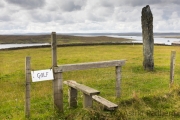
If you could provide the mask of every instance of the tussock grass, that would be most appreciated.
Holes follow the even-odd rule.
[[[52,81],[47,81],[31,84],[31,119],[78,119],[76,120],[83,119],[120,119],[124,120],[135,119],[171,119],[180,117],[179,109],[180,103],[179,91],[180,77],[180,69],[178,61],[180,61],[180,48],[176,46],[155,46],[154,58],[155,64],[155,71],[151,72],[144,71],[142,65],[142,45],[116,45],[112,46],[104,46],[68,47],[58,48],[58,64],[65,64],[113,60],[127,59],[126,64],[122,67],[121,98],[115,98],[115,67],[68,72],[63,74],[64,80],[74,80],[78,82],[94,88],[101,92],[101,96],[119,105],[118,110],[113,112],[100,110],[100,104],[95,104],[93,109],[83,109],[82,104],[82,93],[79,92],[78,97],[78,108],[69,109],[68,104],[68,94],[67,96],[68,87],[64,85],[64,113],[55,112],[53,107],[52,90]],[[25,56],[31,56],[31,68],[35,70],[51,68],[51,48],[37,48],[35,49],[14,50],[6,51],[0,51],[0,119],[25,119],[24,112],[25,70]],[[170,57],[171,50],[176,50],[176,59],[175,80],[174,87],[169,88],[169,79]]]

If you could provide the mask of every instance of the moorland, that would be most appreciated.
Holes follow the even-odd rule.
[[[119,42],[132,41],[127,39],[121,38],[117,38],[102,36],[91,37],[83,36],[85,37],[80,36],[64,35],[58,35],[56,36],[57,42],[57,44],[65,44],[82,43],[98,43],[115,42],[117,43]],[[18,44],[35,43],[51,43],[50,35],[0,35],[0,44]]]

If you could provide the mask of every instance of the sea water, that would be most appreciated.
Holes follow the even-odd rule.
[[[176,42],[180,42],[180,39],[176,38],[168,38],[156,36],[154,38],[154,43],[159,44],[172,45],[172,43]],[[111,35],[113,36],[109,35],[108,37],[122,38],[134,40],[131,42],[138,43],[142,43],[143,41],[142,40],[142,36],[121,36]]]
[[[40,43],[38,44],[0,44],[0,49],[14,48],[27,47],[34,46],[38,46],[49,45],[49,43]]]

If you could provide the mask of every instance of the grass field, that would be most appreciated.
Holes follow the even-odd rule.
[[[158,119],[167,120],[180,118],[180,86],[179,88],[180,80],[180,63],[179,65],[180,58],[179,54],[180,52],[180,48],[176,46],[155,46],[154,57],[155,67],[155,71],[151,72],[144,71],[142,65],[142,45],[116,45],[110,46],[106,46],[66,47],[58,48],[58,64],[64,64],[89,62],[127,59],[126,64],[122,68],[122,79],[121,83],[122,89],[122,93],[121,98],[115,98],[115,68],[113,67],[70,72],[64,73],[62,78],[65,80],[74,80],[78,82],[94,88],[100,91],[103,97],[119,105],[118,111],[112,112],[101,110],[99,105],[95,104],[93,109],[83,109],[82,102],[82,93],[79,93],[78,98],[78,108],[69,109],[68,106],[68,94],[67,96],[68,87],[64,85],[64,113],[55,112],[53,107],[52,90],[52,81],[46,81],[31,84],[31,115],[30,119],[68,119],[73,120],[86,119],[84,120],[93,119],[93,120],[106,119],[117,120],[115,119],[130,120]],[[35,49],[29,49],[0,51],[0,119],[4,120],[7,119],[11,119],[16,120],[25,119],[24,107],[25,101],[25,56],[31,56],[31,68],[35,70],[51,68],[51,48],[37,48]],[[170,54],[172,50],[176,50],[175,82],[173,87],[169,89]]]

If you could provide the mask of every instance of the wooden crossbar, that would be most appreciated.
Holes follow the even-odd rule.
[[[55,73],[62,72],[72,71],[79,70],[91,69],[96,68],[102,68],[109,67],[118,66],[122,66],[124,65],[126,60],[111,60],[113,61],[109,61],[93,62],[85,63],[71,64],[61,65],[57,67],[54,67],[54,71]]]

